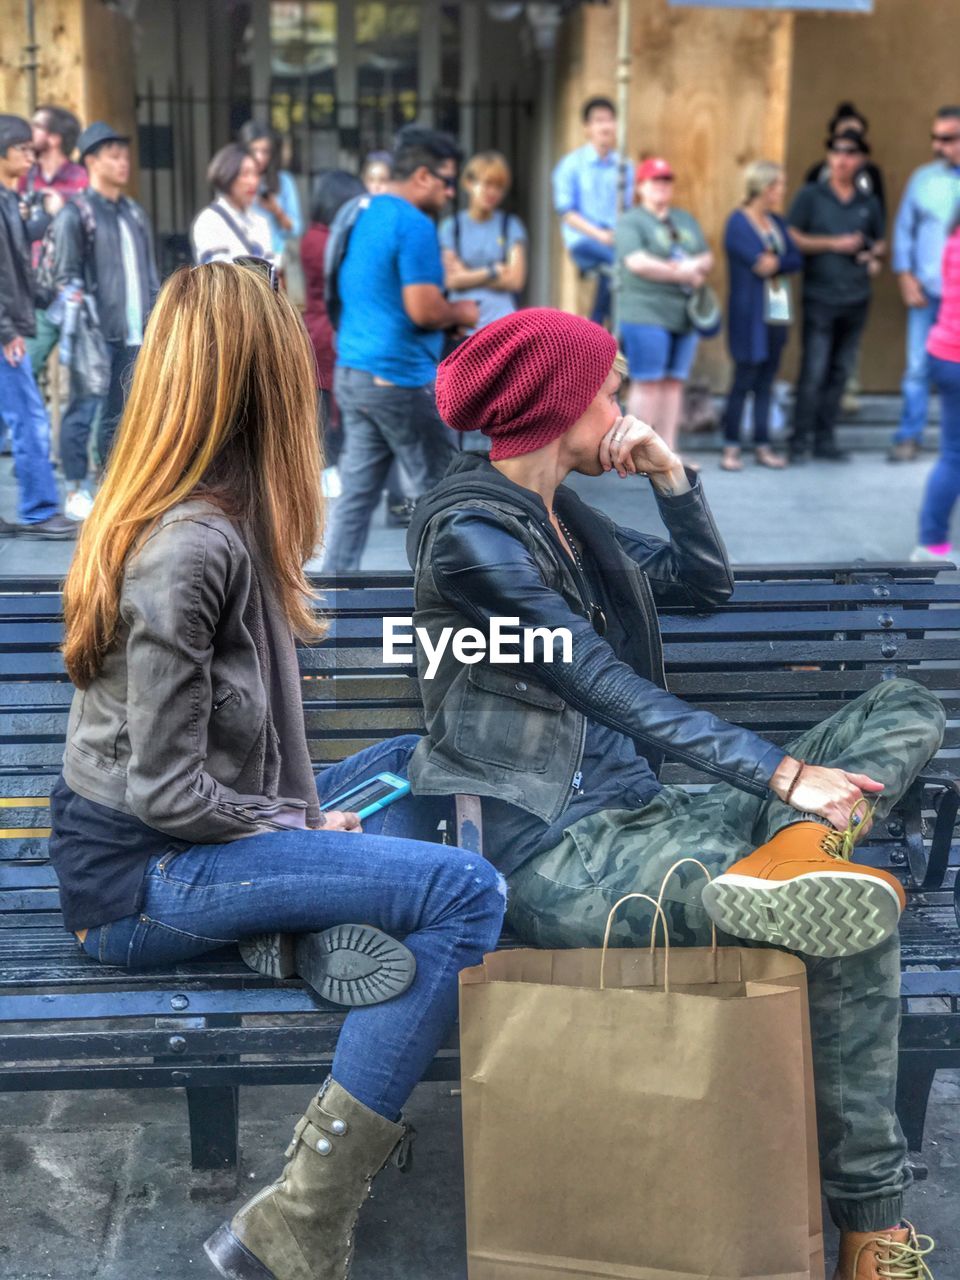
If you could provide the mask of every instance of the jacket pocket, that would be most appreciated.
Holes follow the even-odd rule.
[[[471,666],[468,671],[455,738],[456,750],[465,758],[495,765],[502,769],[542,773],[549,768],[557,748],[565,702],[562,697],[517,671],[509,672],[486,666]]]

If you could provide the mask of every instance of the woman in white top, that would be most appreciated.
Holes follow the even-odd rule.
[[[238,144],[232,143],[219,150],[210,162],[206,175],[215,193],[214,201],[197,215],[191,229],[191,242],[195,264],[204,264],[214,261],[233,261],[238,258],[251,256],[273,261],[272,236],[268,220],[255,207],[260,177],[258,166],[247,150]]]

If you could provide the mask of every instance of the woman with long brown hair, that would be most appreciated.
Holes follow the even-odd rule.
[[[271,971],[285,973],[289,950],[301,975],[322,994],[350,1005],[329,1078],[308,1107],[281,1178],[252,1199],[206,1243],[207,1253],[222,1275],[248,1280],[340,1279],[349,1273],[350,1237],[370,1180],[405,1138],[400,1109],[454,1023],[458,972],[495,945],[503,913],[502,880],[483,858],[413,838],[437,820],[427,801],[404,798],[360,824],[356,814],[321,809],[324,803],[384,770],[402,773],[416,740],[408,736],[370,749],[314,777],[306,739],[294,638],[319,634],[303,566],[320,538],[321,514],[314,359],[295,308],[251,265],[213,263],[178,271],[165,285],[151,317],[108,474],[87,522],[65,588],[65,663],[75,686],[63,772],[52,793],[51,857],[59,877],[65,922],[88,954],[107,964],[132,967],[174,964],[231,942],[276,934],[264,951]],[[297,935],[295,946],[281,946],[279,935]]]

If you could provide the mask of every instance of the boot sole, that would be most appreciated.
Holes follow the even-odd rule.
[[[372,925],[343,924],[322,932],[299,935],[295,939],[295,960],[297,972],[322,997],[334,1003],[350,1007],[363,1007],[384,1002],[401,994],[409,988],[416,974],[416,959],[407,947]]]
[[[723,874],[703,889],[703,907],[716,925],[730,935],[819,957],[836,958],[851,956],[878,946],[896,930],[902,909],[896,890],[875,877],[832,871],[808,873],[788,881],[774,882],[731,873]]]
[[[383,1002],[401,994],[411,985],[416,973],[416,960],[408,948],[380,930],[368,925],[343,924],[321,932],[302,934],[266,934],[243,940],[239,945],[242,958],[249,967],[269,977],[281,980],[300,975],[325,1000],[348,1007],[363,1007]]]
[[[279,1280],[274,1272],[264,1264],[244,1246],[234,1234],[228,1225],[224,1224],[205,1242],[203,1248],[212,1264],[226,1280]]]

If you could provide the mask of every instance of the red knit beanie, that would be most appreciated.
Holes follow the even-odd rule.
[[[491,460],[502,460],[535,451],[566,432],[584,413],[611,372],[617,353],[617,344],[609,332],[593,322],[550,308],[532,308],[517,311],[483,328],[455,349],[437,368],[436,395],[440,416],[451,427],[460,431],[480,430],[492,438]]]

